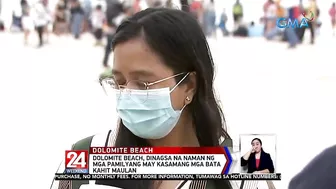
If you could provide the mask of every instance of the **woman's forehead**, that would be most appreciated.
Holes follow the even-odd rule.
[[[114,50],[114,55],[113,72],[117,74],[129,75],[152,76],[150,77],[159,76],[169,76],[172,74],[172,70],[164,64],[160,56],[158,56],[155,52],[151,50],[145,42],[141,39],[133,39],[117,45]]]

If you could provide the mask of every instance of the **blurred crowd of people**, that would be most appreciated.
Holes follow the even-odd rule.
[[[210,0],[206,4],[201,1],[193,1],[190,7],[192,12],[199,21],[203,28],[207,36],[216,36],[217,27],[219,28],[224,36],[227,36],[231,34],[234,36],[246,37],[263,36],[270,40],[280,39],[282,41],[288,41],[290,49],[297,46],[295,45],[302,43],[306,29],[310,30],[310,43],[314,45],[316,33],[322,25],[321,21],[319,18],[320,14],[320,10],[315,0],[310,0],[308,6],[304,6],[301,0],[299,0],[297,6],[285,7],[281,4],[281,0],[266,0],[266,1],[261,10],[265,11],[259,21],[247,21],[244,17],[244,13],[243,4],[238,0],[237,0],[232,9],[232,16],[234,24],[234,28],[229,32],[228,27],[227,29],[228,16],[224,8],[219,19],[219,24],[216,26],[216,19],[215,4],[214,0]],[[308,22],[308,27],[300,27],[294,28],[292,25],[285,28],[280,28],[277,26],[277,22],[280,18],[294,21],[295,20],[302,20],[303,16],[312,14],[314,18]],[[336,13],[335,4],[334,2],[329,10],[329,15],[331,19],[333,30],[333,35],[335,35],[336,21]]]
[[[309,6],[304,6],[301,0],[299,0],[297,6],[285,7],[281,4],[281,0],[266,0],[265,4],[259,9],[264,11],[259,21],[244,19],[244,5],[240,0],[236,0],[232,8],[232,15],[229,17],[224,6],[219,16],[215,0],[180,0],[178,6],[174,4],[172,0],[101,0],[97,5],[92,5],[89,0],[85,1],[75,0],[58,0],[56,7],[50,7],[48,0],[40,0],[36,3],[30,5],[27,0],[21,0],[21,14],[13,11],[11,31],[17,30],[24,31],[24,43],[28,44],[30,34],[36,31],[39,39],[39,46],[43,46],[44,42],[48,42],[48,36],[50,32],[59,35],[72,34],[75,39],[80,39],[82,32],[91,32],[96,40],[95,45],[100,46],[104,45],[103,38],[107,39],[105,48],[106,54],[103,60],[104,67],[108,66],[108,56],[110,49],[110,45],[115,29],[124,19],[133,14],[148,7],[157,7],[178,8],[191,13],[199,22],[206,36],[216,38],[218,29],[224,37],[230,35],[242,37],[248,37],[263,36],[269,40],[274,40],[278,39],[289,43],[289,47],[295,47],[303,41],[306,29],[310,29],[310,43],[314,43],[317,30],[321,27],[321,23],[319,19],[320,10],[315,0],[309,0]],[[309,13],[313,13],[314,19],[308,23],[308,27],[296,28],[289,27],[285,28],[281,28],[277,27],[277,19],[284,18],[300,20]],[[334,36],[336,28],[336,8],[334,2],[329,11]],[[234,25],[233,28],[228,28],[228,20],[232,17]]]
[[[36,31],[38,35],[39,41],[39,46],[43,46],[44,42],[48,42],[48,35],[51,31],[57,35],[67,34],[65,33],[71,32],[76,39],[79,39],[82,32],[88,29],[87,22],[88,18],[85,10],[81,4],[78,0],[59,0],[54,10],[50,8],[48,0],[41,0],[33,4],[29,4],[27,0],[21,0],[21,11],[13,11],[12,20],[11,31],[24,31],[24,41],[26,45],[29,39],[30,33]]]

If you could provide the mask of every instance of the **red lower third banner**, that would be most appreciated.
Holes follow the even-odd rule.
[[[228,174],[230,170],[232,162],[232,158],[229,149],[226,147],[144,147],[140,148],[136,147],[91,147],[89,152],[84,150],[78,151],[66,151],[66,173],[79,173],[102,174],[174,174]]]

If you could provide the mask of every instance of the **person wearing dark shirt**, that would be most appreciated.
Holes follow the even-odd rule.
[[[71,6],[70,10],[71,16],[71,31],[75,38],[78,39],[80,38],[84,16],[84,11],[81,6],[80,2],[77,0],[73,0]]]
[[[108,68],[108,62],[109,58],[112,48],[112,42],[115,31],[117,27],[116,22],[115,24],[114,19],[123,13],[123,6],[120,2],[116,1],[109,1],[107,5],[106,16],[106,23],[104,28],[103,29],[106,36],[107,42],[106,40],[105,52],[103,60],[103,66],[106,68]]]
[[[245,24],[244,24],[240,21],[236,23],[237,25],[237,29],[233,31],[233,36],[240,37],[248,37],[248,29]]]
[[[262,142],[259,138],[255,138],[251,141],[252,149],[246,153],[242,158],[241,156],[241,166],[243,167],[247,166],[248,170],[247,172],[250,173],[274,173],[274,167],[273,162],[270,155],[263,150],[262,146]]]
[[[106,45],[104,58],[103,62],[103,66],[107,69],[100,75],[100,78],[103,78],[111,76],[112,72],[108,64],[109,57],[112,50],[112,43],[116,29],[117,27],[127,19],[133,15],[134,11],[133,7],[125,4],[123,5],[122,6],[122,12],[110,22],[111,27],[109,28],[112,28],[110,32],[112,32],[107,35],[107,40],[108,40]]]
[[[317,7],[316,0],[310,0],[310,4],[305,10],[302,4],[302,1],[300,1],[300,5],[302,13],[303,14],[307,15],[308,17],[312,17],[312,15],[314,19],[313,20],[308,22],[308,28],[310,31],[310,43],[313,44],[314,44],[315,40],[315,32],[317,24],[316,20],[318,19],[319,15],[319,8]],[[302,27],[302,29],[300,30],[298,35],[301,43],[303,42],[306,29],[307,29],[306,27]]]
[[[295,48],[298,43],[299,45],[300,41],[298,37],[297,33],[295,29],[291,27],[287,27],[289,28],[285,28],[284,32],[284,36],[285,40],[289,43],[289,48]],[[288,11],[288,17],[290,20],[294,20],[297,19],[296,11],[296,7],[290,7]]]
[[[288,189],[331,189],[335,188],[336,184],[336,160],[335,162],[336,156],[336,145],[328,148],[318,155],[299,173],[290,181]]]
[[[181,10],[187,12],[191,11],[190,10],[189,8],[189,4],[188,0],[180,0],[181,6]]]

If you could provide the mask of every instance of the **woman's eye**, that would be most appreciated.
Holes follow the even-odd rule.
[[[142,86],[141,87],[145,85],[144,83],[146,83],[141,81],[137,81],[134,83],[138,86]]]
[[[117,78],[115,81],[117,85],[126,85],[126,81],[121,79],[118,80]]]

